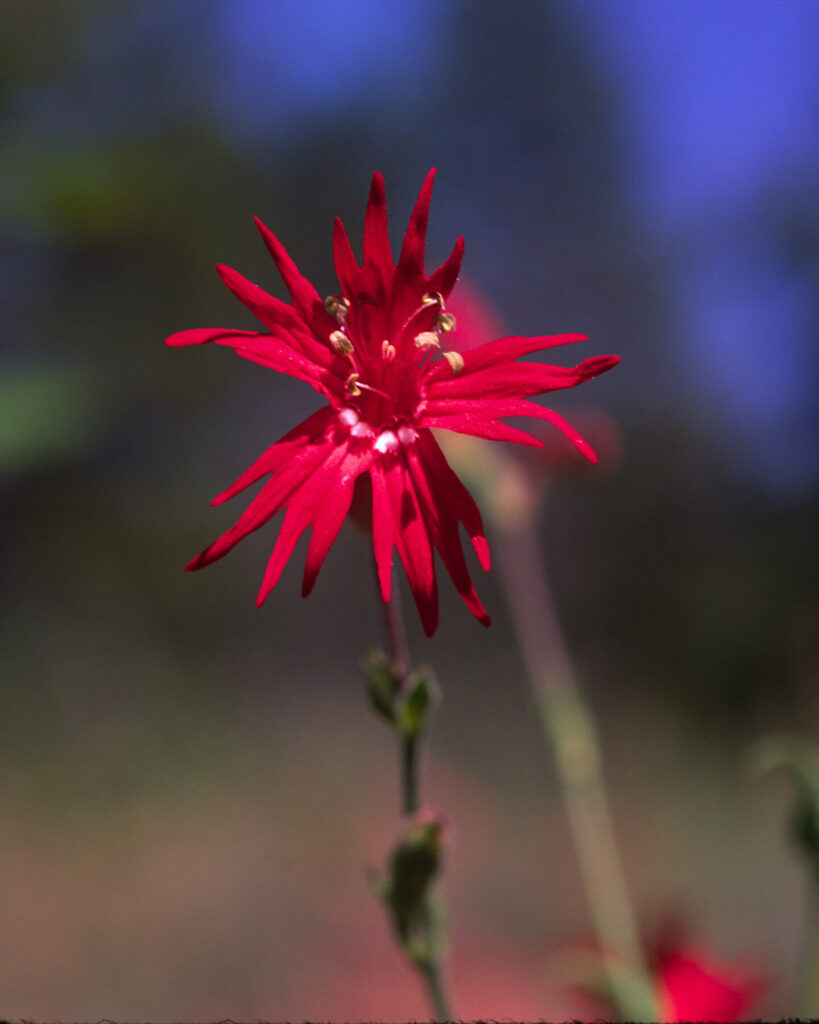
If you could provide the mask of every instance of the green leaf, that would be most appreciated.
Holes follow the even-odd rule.
[[[757,741],[747,752],[746,759],[749,766],[756,774],[765,774],[776,769],[786,769],[795,780],[797,789],[797,801],[791,824],[791,836],[807,856],[815,873],[819,876],[819,746],[801,737],[787,734],[772,734]]]
[[[363,664],[368,695],[372,706],[377,713],[394,725],[396,722],[396,702],[401,685],[401,678],[396,672],[392,661],[381,649],[371,648],[365,656]]]
[[[424,727],[428,713],[440,700],[440,690],[431,668],[425,667],[413,673],[410,677],[398,711],[398,724],[405,735],[412,737],[418,736]]]

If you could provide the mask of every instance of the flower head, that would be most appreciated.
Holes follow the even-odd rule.
[[[193,571],[214,562],[281,510],[287,509],[257,598],[259,606],[277,582],[301,535],[312,526],[302,588],[303,596],[310,592],[326,555],[350,509],[357,481],[371,483],[373,545],[382,598],[389,601],[394,548],[402,562],[427,635],[437,628],[438,601],[433,552],[437,550],[463,600],[482,624],[490,621],[472,583],[460,540],[459,524],[465,525],[482,568],[489,569],[489,551],[478,508],[445,458],[430,428],[442,428],[479,437],[540,446],[538,439],[501,421],[507,417],[532,416],[555,423],[592,462],[596,459],[589,445],[557,414],[528,399],[541,393],[574,386],[613,367],[620,360],[613,356],[593,357],[572,368],[516,361],[525,354],[584,339],[582,335],[504,337],[461,353],[446,342],[457,323],[445,306],[460,271],[464,240],[459,237],[448,260],[427,277],[424,268],[424,249],[434,171],[429,172],[411,216],[397,264],[393,262],[389,243],[383,179],[377,174],[373,177],[365,219],[362,264],[357,263],[343,225],[336,219],[332,250],[341,291],[324,299],[302,275],[280,242],[257,218],[257,226],[289,292],[291,303],[276,299],[227,266],[216,267],[224,283],[257,317],[266,329],[256,332],[211,328],[182,331],[166,339],[171,347],[212,342],[234,348],[238,355],[304,381],[325,397],[328,403],[267,449],[213,504],[220,504],[264,477],[269,478],[236,523],[186,566]]]

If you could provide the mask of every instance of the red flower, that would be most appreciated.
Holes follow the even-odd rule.
[[[515,360],[534,351],[586,339],[581,335],[505,337],[461,354],[445,351],[435,359],[441,341],[456,325],[444,306],[459,274],[464,241],[460,237],[446,263],[427,277],[422,264],[434,171],[429,172],[413,210],[397,266],[393,262],[389,244],[383,179],[377,174],[373,177],[365,219],[363,261],[359,267],[341,221],[335,223],[333,249],[341,293],[322,301],[314,287],[303,277],[279,241],[258,219],[256,223],[291,296],[290,305],[273,297],[228,267],[216,267],[225,285],[262,321],[264,332],[208,328],[179,332],[166,339],[173,346],[213,342],[234,348],[238,355],[307,382],[329,402],[265,451],[213,504],[220,504],[263,477],[269,478],[237,523],[185,567],[192,571],[212,563],[283,508],[287,509],[258,597],[259,606],[275,585],[300,536],[312,526],[302,589],[306,597],[350,508],[357,479],[368,473],[372,487],[373,544],[383,600],[389,601],[393,547],[403,563],[427,635],[437,627],[438,603],[433,553],[437,549],[467,607],[486,626],[490,621],[470,578],[459,535],[459,522],[466,527],[481,565],[489,569],[489,552],[478,508],[446,460],[429,428],[437,427],[482,437],[540,446],[534,437],[499,420],[506,417],[533,416],[555,423],[592,462],[596,459],[590,447],[558,414],[526,399],[549,391],[571,387],[613,367],[620,360],[613,356],[592,357],[571,368]]]

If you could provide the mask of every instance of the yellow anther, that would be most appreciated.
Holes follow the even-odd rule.
[[[359,374],[355,372],[352,372],[347,379],[345,385],[348,394],[353,397],[361,396],[362,392],[358,386]]]
[[[445,307],[444,299],[440,292],[436,292],[432,293],[428,293],[423,296],[422,303],[424,305],[437,304],[442,311]]]
[[[386,361],[392,361],[396,355],[396,348],[385,338],[382,343],[381,354],[382,352],[382,358]]]
[[[439,330],[445,333],[448,333],[454,330],[456,326],[456,320],[453,314],[446,312],[441,312],[436,319],[436,325]]]
[[[353,345],[349,338],[340,329],[332,332],[329,336],[330,343],[336,351],[348,357],[354,350]]]
[[[459,352],[453,351],[444,351],[442,354],[449,364],[453,372],[456,373],[464,368],[464,358]]]
[[[324,301],[324,307],[329,314],[340,321],[345,319],[349,308],[349,302],[342,294],[334,294],[326,297]]]
[[[417,348],[422,348],[434,346],[439,347],[439,340],[437,334],[433,332],[428,331],[426,332],[422,332],[415,336],[414,343]]]

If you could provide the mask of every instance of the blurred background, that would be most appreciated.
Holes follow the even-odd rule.
[[[384,172],[395,248],[426,170],[438,166],[426,266],[442,262],[459,232],[466,237],[465,277],[497,307],[511,334],[586,332],[591,340],[554,361],[614,351],[623,361],[614,372],[549,402],[570,419],[590,413],[616,424],[620,454],[591,474],[554,476],[541,517],[542,539],[562,620],[601,730],[622,851],[647,936],[672,909],[719,960],[748,956],[771,980],[753,1016],[795,1016],[808,878],[786,834],[794,794],[786,779],[749,777],[740,755],[758,735],[782,729],[815,738],[819,724],[819,603],[815,559],[819,223],[816,67],[819,9],[813,0],[539,2],[324,0],[33,0],[4,6],[0,61],[0,485],[2,715],[0,719],[0,1015],[44,1019],[409,1019],[427,1016],[424,993],[393,947],[386,918],[364,876],[389,850],[398,814],[397,758],[391,736],[366,706],[358,659],[380,635],[366,539],[345,526],[308,601],[299,597],[303,544],[261,612],[253,604],[276,528],[262,530],[205,573],[185,575],[183,564],[232,523],[243,505],[211,510],[208,502],[278,436],[317,406],[311,390],[217,349],[166,350],[164,337],[186,327],[255,325],[212,271],[223,261],[281,297],[285,294],[250,219],[257,214],[275,231],[322,295],[335,290],[330,243],[333,216],[342,216],[357,250],[370,175]],[[549,752],[543,749],[496,578],[475,571],[494,626],[483,631],[442,579],[442,627],[431,642],[410,622],[414,659],[435,664],[445,697],[432,725],[424,792],[455,824],[444,888],[452,932],[451,979],[458,1016],[569,1019],[586,1011],[549,968],[549,952],[590,932]]]

